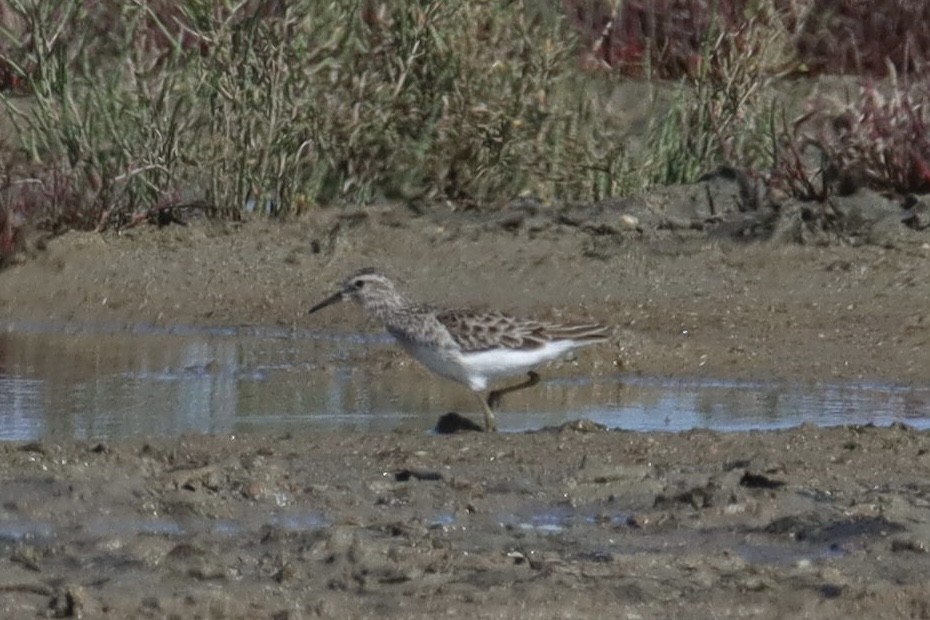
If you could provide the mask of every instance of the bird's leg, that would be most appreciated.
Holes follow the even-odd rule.
[[[520,390],[532,387],[539,383],[540,379],[539,375],[533,371],[527,373],[527,380],[521,383],[511,386],[491,391],[487,398],[487,407],[492,410],[500,401],[503,395]]]
[[[497,432],[496,420],[493,411],[480,392],[472,392],[475,394],[482,406],[484,411],[485,425],[485,430],[489,432]]]
[[[496,421],[493,409],[500,401],[503,395],[509,393],[534,386],[541,380],[537,373],[531,371],[527,373],[527,378],[524,382],[511,386],[491,391],[485,400],[480,393],[475,392],[484,410],[485,426],[485,430],[489,432],[497,431]]]

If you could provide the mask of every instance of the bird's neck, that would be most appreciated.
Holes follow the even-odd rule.
[[[366,300],[364,307],[367,313],[374,317],[387,326],[396,322],[398,317],[404,315],[410,307],[410,302],[404,297],[399,295],[388,298],[383,298]]]

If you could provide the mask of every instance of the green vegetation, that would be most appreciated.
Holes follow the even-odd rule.
[[[238,3],[82,0],[11,0],[1,3],[0,104],[13,125],[16,143],[8,143],[0,168],[5,184],[0,205],[0,237],[14,214],[50,229],[124,227],[185,205],[231,216],[246,211],[294,213],[319,205],[369,202],[384,198],[459,206],[494,206],[522,194],[548,201],[587,201],[638,192],[654,184],[689,182],[722,163],[739,167],[802,198],[823,198],[825,191],[803,150],[813,141],[805,127],[839,112],[857,120],[850,124],[862,139],[820,134],[816,141],[831,165],[856,166],[855,158],[869,157],[873,184],[910,192],[930,180],[926,115],[909,83],[897,85],[890,107],[867,97],[870,114],[850,101],[842,111],[821,107],[797,121],[787,121],[772,82],[818,65],[801,44],[814,39],[799,2],[785,8],[773,0],[711,4],[694,0],[668,0],[641,14],[613,14],[612,4],[537,0],[450,2],[441,0]],[[610,90],[625,75],[679,79],[678,95],[645,132],[645,148],[630,150],[624,123],[609,111]],[[886,151],[915,134],[923,140],[894,161],[895,183],[882,179]],[[832,0],[837,18],[857,19],[842,0]],[[875,124],[876,111],[909,119]],[[919,59],[907,56],[897,61],[904,71],[919,66]]]
[[[616,163],[623,151],[598,144],[611,135],[592,98],[566,96],[577,79],[575,39],[557,15],[533,11],[520,2],[407,2],[360,11],[358,1],[298,2],[270,16],[241,3],[218,14],[193,1],[172,13],[144,2],[113,4],[109,21],[118,25],[103,44],[90,25],[101,20],[102,5],[69,0],[58,4],[10,2],[23,18],[25,34],[7,57],[28,97],[7,94],[1,100],[14,121],[24,155],[13,175],[29,169],[45,184],[49,174],[68,187],[51,198],[82,202],[70,224],[101,227],[123,223],[141,210],[170,206],[187,199],[219,211],[237,211],[248,207],[293,212],[320,203],[369,201],[382,196],[485,204],[526,191],[548,198],[597,196],[614,191]]]
[[[773,85],[789,62],[787,55],[789,35],[771,15],[753,14],[734,26],[737,30],[730,30],[722,20],[711,22],[702,48],[689,75],[681,80],[676,97],[666,114],[657,118],[650,134],[646,182],[653,184],[691,183],[718,163],[751,170],[766,170],[773,165],[775,154],[771,118],[781,105]]]

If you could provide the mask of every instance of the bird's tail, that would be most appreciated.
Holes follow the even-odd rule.
[[[610,328],[605,325],[597,323],[587,323],[584,324],[553,325],[548,331],[549,335],[555,340],[573,340],[589,344],[605,342],[609,339],[610,332]]]

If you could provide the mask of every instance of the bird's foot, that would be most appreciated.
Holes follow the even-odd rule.
[[[540,379],[539,375],[533,371],[527,372],[527,378],[524,382],[511,386],[492,391],[488,394],[487,401],[487,405],[490,409],[494,409],[500,403],[501,399],[505,394],[532,387],[539,383]]]

